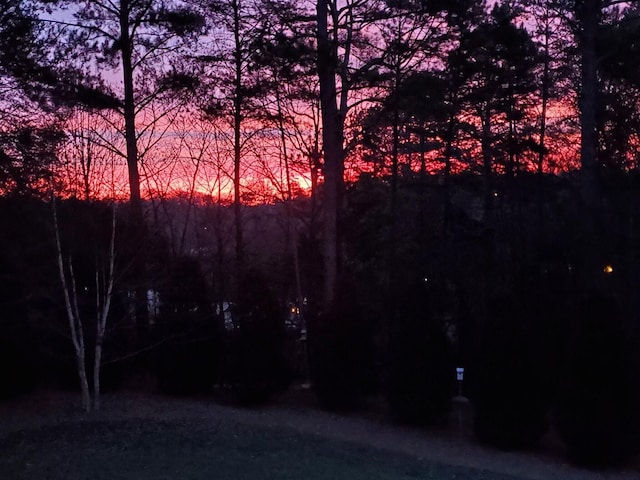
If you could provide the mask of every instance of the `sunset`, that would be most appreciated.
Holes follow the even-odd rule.
[[[587,479],[631,479],[640,475],[640,88],[640,1],[592,0],[0,0],[0,400],[0,479],[182,478]]]

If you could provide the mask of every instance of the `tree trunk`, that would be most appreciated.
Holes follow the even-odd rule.
[[[147,339],[148,314],[147,307],[147,292],[145,275],[146,265],[143,244],[145,233],[142,205],[138,164],[138,157],[134,87],[134,75],[132,43],[129,27],[130,0],[122,0],[119,12],[120,34],[124,96],[123,112],[125,125],[126,155],[130,189],[130,198],[129,202],[133,235],[131,240],[134,286],[134,306],[137,334],[138,348],[142,349]]]
[[[598,200],[597,146],[597,106],[598,90],[596,41],[601,11],[601,0],[584,0],[579,8],[578,15],[580,27],[579,42],[581,61],[580,119],[581,127],[581,170],[582,177],[581,182],[583,198],[588,207],[593,207]]]
[[[537,171],[539,178],[544,174],[544,164],[546,153],[546,138],[547,114],[550,85],[550,27],[549,23],[548,12],[546,12],[545,21],[544,52],[543,57],[544,59],[542,85],[541,86],[541,110],[540,121],[539,144]]]
[[[233,126],[234,124],[234,173],[233,177],[234,191],[234,211],[235,233],[235,251],[236,273],[238,283],[243,267],[243,234],[242,221],[241,188],[241,141],[242,107],[243,98],[242,89],[242,57],[240,31],[240,6],[238,0],[232,0],[232,5],[234,20],[234,55],[235,65]],[[237,289],[242,287],[241,286],[237,285]]]
[[[448,238],[451,228],[452,221],[451,216],[451,162],[453,154],[453,145],[456,128],[456,119],[455,114],[451,114],[448,120],[446,136],[446,142],[444,156],[445,163],[444,174],[444,183],[443,187],[444,191],[443,222],[443,235]]]
[[[337,88],[335,75],[337,62],[337,54],[334,46],[329,39],[327,15],[328,11],[328,0],[317,0],[317,40],[318,56],[317,63],[323,131],[324,165],[323,211],[324,229],[323,242],[324,270],[324,294],[323,303],[327,310],[333,302],[338,271],[338,219],[339,199],[344,165],[342,121],[336,103]]]
[[[102,339],[100,340],[97,339],[96,342],[94,359],[93,374],[93,407],[94,411],[99,411],[101,406],[101,400],[100,377],[101,372],[102,352]]]
[[[85,359],[84,350],[76,352],[76,364],[80,382],[82,403],[82,407],[84,411],[89,412],[91,411],[91,397],[89,388],[89,384],[86,372],[86,366]]]
[[[288,151],[286,139],[286,127],[283,120],[283,115],[280,91],[276,87],[276,97],[278,116],[278,123],[280,138],[282,145],[282,152],[284,163],[286,190],[285,202],[286,216],[286,242],[290,245],[294,270],[296,294],[296,303],[299,308],[302,301],[302,292],[300,268],[299,261],[297,243],[297,237],[295,227],[292,226],[292,187]]]
[[[91,409],[91,401],[88,381],[86,372],[85,353],[84,335],[77,300],[77,292],[75,286],[75,279],[71,262],[70,260],[68,265],[69,271],[69,281],[67,278],[63,257],[56,203],[55,197],[52,197],[52,203],[57,263],[59,276],[63,290],[63,294],[72,343],[73,343],[76,362],[77,372],[79,379],[81,391],[82,407],[88,413]]]
[[[491,220],[493,201],[492,202],[493,174],[492,169],[493,165],[492,144],[491,117],[491,112],[488,106],[482,107],[480,115],[482,126],[481,150],[483,165],[484,202],[484,209],[486,217]]]
[[[119,13],[120,17],[120,43],[122,59],[122,68],[124,95],[124,101],[123,110],[125,126],[126,153],[130,190],[130,202],[135,220],[140,220],[142,216],[140,181],[138,166],[138,155],[136,129],[136,121],[133,68],[131,39],[129,29],[129,0],[122,0]]]
[[[115,280],[115,249],[116,227],[116,214],[115,207],[113,207],[112,216],[111,234],[109,251],[107,279],[106,280],[107,284],[104,292],[104,296],[101,300],[100,291],[101,292],[98,268],[96,268],[96,340],[94,352],[93,385],[93,407],[95,411],[100,410],[101,402],[101,382],[100,378],[101,372],[103,346],[106,329],[106,325],[110,310]]]

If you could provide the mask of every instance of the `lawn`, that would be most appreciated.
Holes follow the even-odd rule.
[[[215,424],[193,421],[118,420],[112,421],[75,422],[0,435],[0,480],[32,479],[37,480],[151,480],[184,480],[195,479],[220,480],[267,479],[396,480],[413,479],[518,480],[514,477],[474,469],[423,462],[412,457],[286,430],[249,426],[223,420]]]

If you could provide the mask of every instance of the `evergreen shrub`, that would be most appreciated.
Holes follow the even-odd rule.
[[[558,403],[557,426],[567,447],[569,457],[578,464],[597,467],[614,466],[623,462],[634,452],[634,441],[638,439],[639,414],[638,375],[632,353],[633,351],[624,329],[621,309],[615,298],[597,293],[591,293],[579,310],[574,320],[574,333],[567,360]]]
[[[448,338],[434,317],[427,285],[416,281],[413,288],[406,288],[398,298],[396,309],[396,317],[390,326],[388,376],[386,384],[389,407],[393,418],[400,422],[416,424],[431,424],[445,420],[450,409],[455,372]]]
[[[159,391],[176,395],[188,395],[209,392],[216,379],[217,360],[219,353],[219,335],[208,295],[206,283],[197,260],[189,258],[178,258],[169,268],[168,278],[160,292],[160,316],[155,327],[156,342],[160,345],[155,352],[155,366]]]
[[[252,269],[245,272],[241,277],[238,299],[233,313],[234,329],[225,331],[225,337],[223,377],[224,383],[231,387],[235,402],[243,404],[255,404],[268,401],[273,394],[286,390],[291,380],[293,373],[286,360],[285,349],[285,312],[280,306],[270,288],[266,277],[259,271]]]
[[[324,407],[330,410],[353,410],[361,407],[372,380],[370,332],[357,301],[356,287],[351,280],[344,277],[339,281],[334,302],[329,310],[310,319],[310,372],[315,393]]]
[[[538,337],[534,322],[539,321],[524,300],[511,296],[494,297],[487,308],[487,317],[478,330],[478,342],[468,374],[471,385],[470,394],[474,409],[474,431],[479,441],[504,449],[518,449],[536,447],[548,426],[546,420],[554,383],[543,359],[551,345],[543,345],[535,341]]]

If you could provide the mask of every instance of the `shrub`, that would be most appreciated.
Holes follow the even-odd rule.
[[[182,258],[177,260],[170,266],[168,279],[160,292],[161,314],[155,329],[157,340],[161,345],[155,353],[155,364],[158,381],[158,387],[162,392],[179,395],[185,395],[208,392],[214,384],[216,377],[217,358],[219,354],[219,336],[208,297],[206,284],[199,265],[195,259]]]
[[[234,315],[235,330],[225,332],[224,367],[223,378],[225,383],[231,386],[236,401],[245,404],[261,403],[268,400],[272,394],[285,389],[291,381],[292,372],[287,364],[284,349],[285,334],[284,313],[272,293],[264,276],[256,270],[249,270],[242,275],[238,300],[235,306]]]
[[[0,257],[0,332],[0,393],[0,399],[5,399],[13,397],[18,394],[29,392],[34,386],[36,382],[36,375],[34,364],[37,348],[33,337],[25,326],[27,319],[24,296],[18,285],[18,280],[14,272],[10,270],[4,259]]]
[[[369,330],[357,302],[356,288],[352,281],[343,277],[339,282],[334,301],[330,310],[312,318],[310,324],[310,372],[316,395],[325,408],[332,410],[353,410],[360,406],[371,382],[371,354]]]
[[[15,341],[12,337],[0,340],[0,400],[13,398],[16,395],[30,392],[34,388],[36,381],[36,376],[35,369],[30,359],[25,356],[25,349],[29,348],[26,342]]]
[[[478,343],[472,364],[467,368],[471,383],[470,394],[475,410],[474,431],[480,441],[505,449],[518,449],[536,446],[547,427],[545,419],[549,406],[553,383],[541,359],[546,346],[535,342],[537,336],[533,326],[537,320],[522,300],[504,296],[493,299],[488,308],[487,318],[478,335]]]
[[[638,433],[638,379],[633,364],[630,346],[626,339],[622,323],[621,309],[614,299],[592,292],[581,307],[575,320],[573,341],[570,348],[559,398],[558,412],[558,428],[567,446],[570,458],[577,463],[592,466],[609,466],[621,463],[632,453],[634,436]]]
[[[446,419],[446,415],[450,409],[450,402],[455,378],[449,342],[443,330],[437,323],[434,317],[430,297],[425,282],[421,279],[413,283],[414,288],[405,289],[404,294],[398,300],[396,318],[390,328],[390,341],[387,388],[387,396],[392,416],[398,421],[419,424],[429,424]]]
[[[158,387],[161,392],[176,395],[189,395],[209,392],[215,381],[215,343],[212,338],[213,334],[207,325],[198,324],[186,315],[181,318],[173,318],[173,322],[185,324],[189,324],[189,330],[178,333],[178,329],[174,329],[178,336],[159,349],[156,364],[156,371],[158,379]]]

